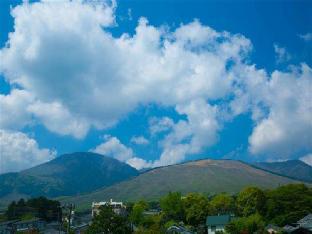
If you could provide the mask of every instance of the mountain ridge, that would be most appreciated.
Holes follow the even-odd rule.
[[[286,160],[288,161],[274,162],[258,162],[251,164],[257,168],[268,171],[272,173],[276,173],[277,175],[281,175],[287,177],[311,183],[312,181],[312,166],[300,160]]]
[[[50,161],[20,172],[14,173],[8,173],[0,175],[0,199],[4,200],[12,194],[18,194],[22,197],[46,196],[50,197],[67,196],[94,191],[99,188],[105,187],[137,175],[139,174],[137,170],[128,165],[110,157],[104,156],[99,154],[88,152],[77,152],[75,153],[62,155]]]
[[[152,169],[130,179],[91,193],[79,196],[73,197],[62,198],[61,201],[66,202],[72,202],[86,209],[92,201],[106,200],[111,198],[124,201],[134,201],[142,199],[149,200],[156,200],[170,191],[178,191],[184,194],[191,192],[198,192],[208,194],[214,194],[222,192],[235,193],[239,192],[243,187],[250,186],[257,186],[263,188],[273,188],[283,184],[294,183],[301,183],[303,182],[274,174],[254,167],[246,163],[235,160],[217,160],[207,159],[203,160],[195,161]]]

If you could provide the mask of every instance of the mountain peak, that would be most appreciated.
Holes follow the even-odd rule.
[[[138,175],[138,171],[127,164],[121,162],[113,158],[90,152],[77,152],[75,153],[62,155],[50,161],[15,174],[6,174],[0,175],[0,197],[8,196],[14,192],[20,194],[25,197],[42,195],[50,197],[64,196],[90,192],[100,188],[106,187],[134,176]]]

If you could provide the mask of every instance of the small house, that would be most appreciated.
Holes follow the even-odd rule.
[[[13,225],[16,231],[21,233],[24,232],[28,232],[32,230],[35,230],[40,231],[44,229],[46,225],[46,222],[38,218],[34,218],[34,219],[22,221],[15,222]]]
[[[126,210],[126,206],[121,202],[116,202],[111,199],[109,200],[111,201],[94,202],[92,204],[92,217],[99,214],[100,210],[101,207],[106,205],[111,207],[114,213],[118,215],[125,215]]]
[[[214,234],[217,232],[215,231],[220,231],[224,232],[225,231],[225,227],[231,220],[231,216],[229,215],[219,215],[217,216],[208,216],[206,220],[207,232],[209,234]]]
[[[300,226],[298,227],[300,227],[304,228],[312,232],[312,214],[309,214],[307,215],[303,218],[296,223]]]
[[[275,225],[271,224],[270,224],[268,225],[267,225],[265,229],[269,234],[273,234],[278,233],[282,231],[282,228],[279,227]]]

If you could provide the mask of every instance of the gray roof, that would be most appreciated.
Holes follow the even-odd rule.
[[[218,216],[208,216],[206,220],[206,225],[225,225],[229,223],[231,219],[231,216],[229,215],[220,215]]]
[[[175,225],[172,226],[167,229],[167,233],[169,233],[169,232],[174,230],[175,231],[182,234],[192,234],[191,232],[184,227]]]
[[[38,218],[32,218],[34,219],[26,220],[22,220],[15,223],[17,224],[21,224],[30,223],[28,224],[39,222],[45,222]]]
[[[299,228],[297,227],[296,227],[289,225],[287,225],[283,227],[283,230],[288,233],[295,231],[295,230]]]
[[[265,229],[269,229],[280,230],[281,228],[273,224],[268,224]]]
[[[305,224],[312,224],[312,214],[310,214],[306,215],[304,218],[300,219],[297,223],[300,225]]]

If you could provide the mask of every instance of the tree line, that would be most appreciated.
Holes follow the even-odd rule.
[[[37,198],[32,198],[27,200],[21,199],[18,202],[14,201],[10,203],[2,219],[7,220],[28,220],[34,218],[39,218],[43,220],[48,222],[61,220],[62,216],[62,211],[61,206],[59,201],[51,200],[44,197],[39,197]]]
[[[312,189],[303,184],[290,184],[270,190],[265,190],[255,187],[247,187],[235,195],[224,193],[218,194],[214,196],[209,196],[198,193],[190,193],[185,196],[178,192],[171,192],[164,196],[156,203],[152,203],[142,200],[136,202],[128,205],[129,214],[125,217],[116,216],[109,207],[104,207],[98,216],[94,217],[92,225],[88,228],[88,233],[127,233],[148,234],[165,233],[166,229],[174,224],[183,224],[191,230],[198,233],[206,233],[205,221],[208,215],[232,214],[235,218],[226,226],[226,232],[234,234],[265,233],[265,226],[268,224],[274,224],[281,227],[295,222],[312,212]],[[152,215],[146,215],[145,211],[158,206],[162,212]]]
[[[189,230],[199,233],[206,233],[206,228],[205,223],[207,215],[216,215],[229,214],[235,217],[226,227],[226,232],[233,234],[265,233],[264,227],[268,224],[273,224],[282,227],[287,224],[294,223],[308,214],[312,212],[312,188],[302,184],[291,184],[268,190],[263,190],[257,187],[246,187],[237,194],[220,193],[212,196],[199,193],[191,193],[184,195],[178,192],[170,192],[158,200],[153,202],[142,200],[132,203],[127,203],[127,211],[125,216],[121,216],[114,213],[110,206],[106,206],[102,207],[100,213],[92,219],[92,223],[87,230],[87,233],[91,233],[123,234],[130,233],[143,234],[152,234],[165,233],[167,228],[175,224],[186,226]],[[25,200],[21,199],[17,202],[12,202],[8,207],[2,219],[7,220],[23,219],[25,220],[35,217],[40,218],[48,222],[53,221],[61,220],[62,214],[62,210],[59,202],[42,197]],[[157,212],[146,212],[152,210]]]

